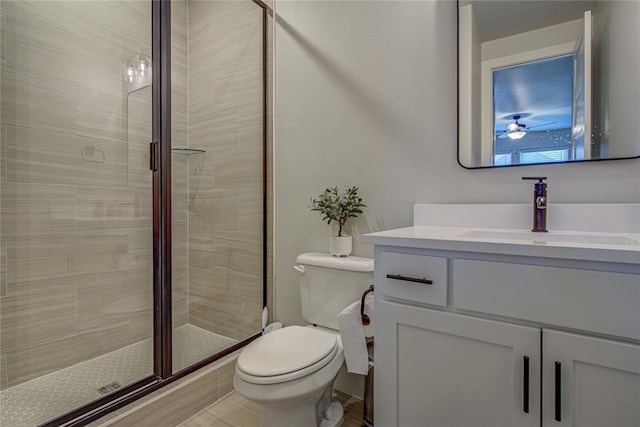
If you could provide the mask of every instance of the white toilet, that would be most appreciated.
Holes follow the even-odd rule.
[[[343,409],[340,403],[332,400],[333,383],[344,360],[338,325],[337,315],[347,306],[359,298],[373,281],[373,259],[356,257],[335,258],[328,254],[316,253],[307,253],[298,256],[295,268],[300,274],[300,289],[303,318],[313,324],[306,327],[290,326],[268,333],[249,344],[241,353],[237,362],[234,382],[235,388],[240,395],[263,406],[263,427],[332,427],[341,425],[343,418]]]

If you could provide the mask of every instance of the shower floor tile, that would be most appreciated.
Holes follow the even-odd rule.
[[[0,425],[4,427],[33,427],[59,415],[96,399],[109,392],[152,374],[153,370],[153,360],[152,339],[147,339],[106,354],[6,389],[0,393]],[[174,370],[178,370],[219,350],[237,342],[237,340],[213,333],[201,328],[188,324],[173,330],[174,348],[173,362]]]

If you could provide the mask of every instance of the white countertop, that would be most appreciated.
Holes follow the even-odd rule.
[[[640,233],[608,233],[552,231],[548,233],[536,233],[521,229],[500,229],[494,228],[413,226],[404,228],[366,234],[362,236],[362,242],[370,244],[403,247],[511,255],[593,261],[611,262],[640,265]]]

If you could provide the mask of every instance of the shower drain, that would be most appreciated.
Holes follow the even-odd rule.
[[[115,382],[108,384],[101,387],[97,389],[98,392],[103,395],[110,393],[120,388],[121,387],[120,383],[116,382]]]

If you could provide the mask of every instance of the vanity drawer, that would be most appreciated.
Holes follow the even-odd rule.
[[[380,257],[381,267],[376,277],[376,293],[406,300],[442,306],[447,306],[447,258],[392,252],[382,252]],[[430,281],[432,283],[424,283]]]
[[[522,319],[635,339],[640,339],[640,275],[628,273],[605,272],[568,268],[461,259],[453,259],[453,287],[452,302],[456,308]]]

